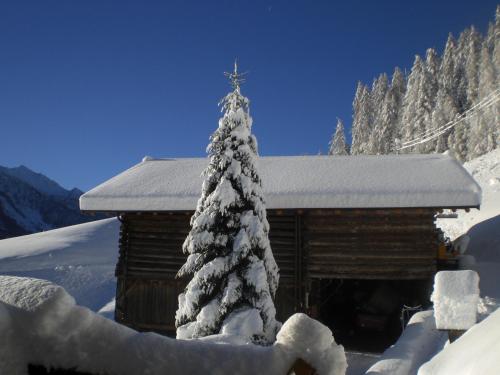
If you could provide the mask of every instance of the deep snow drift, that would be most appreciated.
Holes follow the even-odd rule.
[[[448,346],[420,368],[418,375],[451,375],[470,374],[495,375],[499,373],[500,365],[500,310],[497,310],[486,319],[470,329],[459,339]]]
[[[119,223],[117,219],[107,219],[97,221],[0,241],[0,274],[33,277],[49,280],[65,288],[76,300],[79,305],[85,306],[95,311],[99,310],[115,296],[116,284],[114,273],[118,255],[118,245]]]
[[[43,280],[4,276],[0,276],[0,374],[26,375],[28,363],[58,368],[74,368],[80,371],[113,375],[162,374],[242,374],[286,374],[297,358],[303,358],[322,375],[343,375],[347,366],[343,348],[335,343],[331,332],[327,327],[303,314],[295,314],[283,326],[274,345],[265,347],[251,344],[245,345],[230,345],[199,340],[177,340],[151,333],[140,333],[100,316],[83,307],[75,305],[74,300],[62,288]]]
[[[466,254],[474,256],[476,262],[469,262],[463,267],[475,270],[480,274],[480,285],[481,295],[492,297],[500,300],[500,194],[500,148],[464,164],[464,166],[480,185],[482,190],[482,202],[480,210],[473,209],[468,213],[459,210],[458,219],[439,219],[437,223],[451,239],[456,239],[465,233],[470,239]]]

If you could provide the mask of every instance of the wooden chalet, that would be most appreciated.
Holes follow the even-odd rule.
[[[435,223],[436,215],[445,209],[462,209],[479,208],[481,197],[480,187],[455,159],[445,155],[334,156],[260,157],[258,165],[266,198],[272,250],[280,269],[280,284],[275,302],[279,318],[282,322],[295,312],[305,311],[330,325],[341,342],[343,333],[347,342],[351,331],[360,328],[387,331],[387,317],[391,316],[397,321],[403,305],[422,305],[428,301],[427,289],[436,271],[441,234]],[[190,228],[189,222],[200,196],[202,181],[201,173],[208,163],[206,158],[180,159],[157,159],[145,158],[142,162],[86,193],[79,199],[82,211],[115,213],[121,222],[119,256],[117,267],[116,320],[138,330],[171,334],[175,332],[174,322],[178,296],[188,281],[174,277],[186,258],[181,249]],[[349,332],[336,332],[336,326],[350,326]]]

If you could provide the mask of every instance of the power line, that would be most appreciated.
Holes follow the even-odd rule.
[[[497,102],[500,98],[500,89],[497,89],[491,94],[458,116],[456,119],[452,120],[438,128],[428,131],[424,132],[417,137],[412,140],[404,142],[401,147],[395,150],[398,151],[421,144],[433,139],[445,133],[452,128],[462,121],[466,118],[471,116],[477,112],[492,105]]]
[[[500,93],[500,89],[495,90],[473,106],[467,110],[462,113],[454,119],[443,125],[435,129],[431,129],[427,130],[422,133],[417,135],[413,140],[407,141],[402,143],[402,145],[406,145],[414,142],[423,138],[430,134],[437,132],[447,127],[451,124],[465,117],[476,110],[482,108],[486,104],[490,102],[490,100],[495,99]]]

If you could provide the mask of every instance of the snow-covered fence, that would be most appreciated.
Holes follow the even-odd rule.
[[[318,375],[344,375],[347,366],[343,347],[336,344],[330,330],[320,323],[302,314],[293,315],[283,326],[274,345],[265,347],[251,344],[228,344],[230,338],[220,337],[209,340],[177,340],[152,333],[140,333],[100,316],[85,308],[75,305],[74,299],[60,287],[43,280],[4,276],[0,276],[0,374],[27,375],[28,364],[40,365],[46,368],[74,369],[82,372],[111,375],[164,374],[216,375],[223,374],[271,374],[286,375],[300,357],[315,370]]]

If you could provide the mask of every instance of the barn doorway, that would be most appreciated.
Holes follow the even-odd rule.
[[[424,310],[429,304],[430,282],[426,280],[361,280],[339,279],[313,279],[311,283],[311,291],[309,297],[309,309],[311,314],[331,329],[337,342],[343,345],[346,349],[368,352],[380,353],[395,342],[402,332],[402,315],[405,321],[417,310],[409,310],[404,307],[415,307],[420,306]]]

